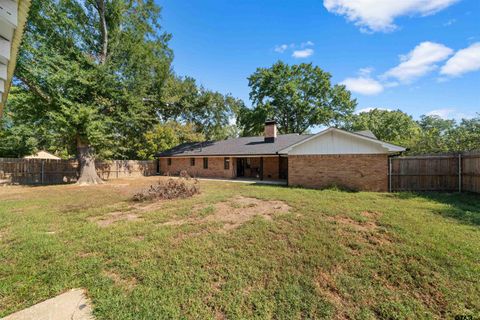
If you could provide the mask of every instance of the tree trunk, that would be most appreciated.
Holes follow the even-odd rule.
[[[89,185],[104,184],[103,180],[99,177],[96,171],[95,164],[95,160],[90,146],[79,138],[77,138],[77,152],[78,160],[80,168],[80,175],[77,184],[82,185]]]
[[[100,64],[105,64],[107,58],[108,50],[108,28],[106,18],[106,14],[105,1],[103,0],[98,0],[96,1],[97,5],[97,10],[100,18],[100,22],[101,44],[101,48],[100,57],[99,55]]]

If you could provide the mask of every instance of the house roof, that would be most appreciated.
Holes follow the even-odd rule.
[[[190,143],[185,143],[156,155],[158,157],[183,157],[206,156],[235,155],[275,155],[278,151],[303,140],[311,136],[311,135],[287,134],[283,135],[278,135],[274,142],[265,142],[263,136],[236,138],[218,141],[213,141]]]
[[[185,143],[155,155],[157,157],[184,157],[207,156],[245,156],[287,154],[293,148],[303,143],[332,131],[336,131],[362,139],[379,145],[388,153],[405,151],[405,148],[378,140],[371,131],[350,132],[334,128],[329,128],[316,134],[298,135],[300,134],[291,134],[279,135],[274,142],[264,142],[264,136],[234,138],[225,140],[189,143]]]
[[[372,131],[368,130],[362,130],[364,131],[359,131],[353,132],[356,134],[371,138],[378,140],[378,139]]]

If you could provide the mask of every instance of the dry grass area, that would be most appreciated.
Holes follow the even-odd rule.
[[[199,181],[201,193],[185,199],[137,202],[131,200],[133,195],[164,178],[152,178],[115,180],[105,185],[86,187],[72,185],[41,187],[0,186],[0,317],[74,288],[85,288],[94,305],[94,313],[98,319],[349,319],[441,319],[459,316],[480,317],[480,199],[479,195],[353,193],[334,190],[311,190],[207,181]]]
[[[239,196],[235,196],[231,200],[217,203],[212,206],[207,206],[203,205],[194,207],[192,211],[192,217],[172,220],[159,224],[162,226],[175,226],[187,224],[219,223],[223,225],[221,229],[227,231],[237,228],[256,217],[261,217],[267,220],[272,220],[275,215],[289,212],[290,207],[282,201],[271,201]]]

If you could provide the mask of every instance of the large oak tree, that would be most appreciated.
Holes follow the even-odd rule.
[[[163,85],[169,76],[172,53],[166,44],[171,36],[161,31],[160,20],[160,8],[151,0],[44,0],[33,1],[15,75],[15,84],[18,88],[8,107],[17,122],[43,128],[42,132],[50,142],[66,148],[69,154],[76,153],[80,164],[79,184],[102,183],[95,170],[94,157],[99,154],[105,156],[120,155],[126,158],[132,156],[133,147],[144,137],[144,133],[158,122],[158,103]]]
[[[280,61],[269,68],[258,68],[248,79],[251,90],[250,97],[253,103],[254,109],[242,108],[238,115],[238,121],[243,130],[242,135],[252,135],[261,133],[266,119],[275,119],[280,133],[303,133],[313,126],[337,126],[352,114],[356,106],[356,100],[351,98],[350,92],[346,90],[345,86],[331,83],[331,75],[320,68],[311,64],[288,65]]]

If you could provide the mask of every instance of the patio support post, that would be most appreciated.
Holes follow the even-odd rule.
[[[264,159],[262,156],[260,159],[260,180],[264,181],[263,180],[264,178],[263,174],[264,176],[264,167],[263,169],[264,163]]]

